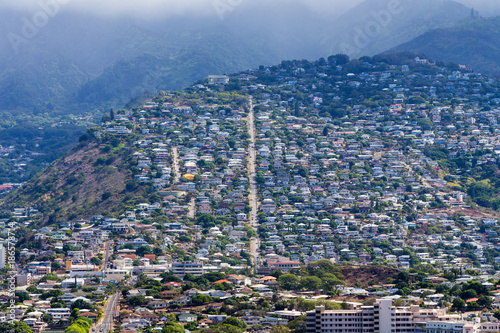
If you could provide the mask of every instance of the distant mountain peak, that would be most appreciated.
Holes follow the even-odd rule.
[[[432,59],[458,63],[465,65],[485,74],[500,75],[500,50],[498,46],[500,43],[500,17],[483,18],[473,17],[475,18],[465,20],[451,27],[435,29],[424,34],[408,42],[391,49],[391,51],[398,50],[412,51],[425,54]]]

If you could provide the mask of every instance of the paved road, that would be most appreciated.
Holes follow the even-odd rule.
[[[108,268],[109,264],[110,264],[109,261],[110,253],[111,241],[107,241],[104,246],[104,254],[102,264],[102,268],[101,270],[103,271]]]
[[[116,313],[116,309],[117,303],[119,299],[119,293],[114,293],[108,300],[105,306],[104,311],[104,317],[100,323],[95,326],[94,332],[105,333],[111,332],[112,328],[114,319]]]
[[[174,171],[175,176],[174,177],[174,183],[177,183],[180,179],[181,176],[179,167],[179,163],[178,152],[177,147],[173,147],[172,150],[173,161]]]
[[[419,179],[423,186],[427,188],[432,188],[432,187],[429,183],[424,177],[420,176],[418,176]],[[409,164],[405,163],[407,162],[402,162],[403,165],[409,170],[411,174],[415,174],[414,170],[413,172],[413,167]]]
[[[258,226],[259,226],[257,217],[258,199],[257,185],[256,178],[256,156],[255,141],[256,143],[253,103],[253,99],[251,96],[249,100],[250,109],[247,121],[248,121],[248,130],[251,142],[249,148],[249,166],[250,188],[250,194],[249,199],[251,208],[250,219],[250,225],[257,231]],[[260,242],[258,237],[253,237],[250,242],[250,254],[255,268],[257,268],[260,264],[259,252]]]
[[[190,201],[189,206],[188,217],[190,218],[194,218],[196,214],[196,208],[195,201],[195,197],[193,196]]]
[[[178,150],[177,147],[173,147],[172,150],[173,161],[174,171],[175,176],[174,183],[176,183],[180,180],[181,176],[179,164]],[[190,201],[189,206],[188,215],[186,215],[190,218],[194,218],[196,214],[195,198],[193,196]]]

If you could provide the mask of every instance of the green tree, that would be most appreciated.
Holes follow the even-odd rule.
[[[335,275],[327,273],[328,274],[324,274],[321,278],[322,284],[322,289],[327,292],[332,292],[337,290],[337,286],[340,286],[345,284],[342,280],[338,279]]]
[[[80,312],[79,308],[74,308],[71,312],[70,316],[72,320],[76,320],[77,319],[79,314],[80,314]]]
[[[197,326],[198,326],[198,322],[196,321],[190,321],[192,322],[188,322],[185,326],[185,328],[189,330],[189,331],[193,331],[196,330]]]
[[[251,326],[250,330],[255,332],[260,331],[264,329],[264,326],[260,324],[256,324],[252,326]]]
[[[172,322],[168,322],[168,323],[164,325],[162,329],[162,333],[185,333],[185,330],[183,326],[179,324]]]
[[[481,181],[471,184],[467,192],[473,199],[479,197],[487,197],[491,195],[492,189],[491,185],[486,181]]]
[[[160,276],[162,278],[161,282],[163,283],[174,282],[182,282],[182,281],[179,277],[175,276],[170,272],[163,272],[165,273],[161,273]]]
[[[13,322],[5,323],[1,323],[0,326],[0,332],[5,333],[9,333],[7,332],[14,333],[34,333],[31,329],[25,322],[21,321],[15,321]]]
[[[315,276],[308,276],[301,279],[300,280],[300,287],[307,290],[312,291],[317,291],[322,288],[321,287],[323,283],[321,279],[319,277]]]
[[[33,294],[36,294],[40,293],[41,295],[41,293],[35,286],[31,285],[32,286],[27,287],[26,291]]]
[[[312,276],[313,275],[321,278],[325,274],[332,274],[338,277],[339,278],[343,278],[343,275],[341,273],[340,268],[329,260],[325,259],[324,259],[313,262],[312,262],[307,265],[307,269],[308,273]]]
[[[68,333],[88,333],[92,324],[92,322],[89,318],[83,317],[81,317],[77,319],[63,332]]]
[[[196,164],[199,167],[197,168],[203,169],[207,164],[207,162],[203,159],[201,159],[197,161]]]
[[[477,293],[476,291],[472,289],[468,289],[461,293],[460,297],[465,300],[477,297]]]
[[[297,318],[291,321],[287,324],[287,326],[292,332],[297,333],[305,333],[306,331],[306,315],[298,317]]]
[[[493,303],[493,299],[492,301],[491,297],[485,295],[481,295],[478,299],[477,303],[481,306],[485,307],[489,307]]]
[[[176,322],[177,320],[177,319],[174,313],[168,313],[167,316],[166,316],[169,322]]]
[[[216,325],[216,326],[203,331],[205,333],[241,333],[244,331],[239,328],[235,326],[224,324],[219,324],[221,325]]]
[[[398,282],[409,283],[410,279],[410,276],[408,272],[404,271],[398,274],[397,279]]]
[[[201,277],[206,279],[211,282],[214,282],[225,278],[225,274],[224,273],[216,272],[209,272],[211,273],[206,273],[200,276]]]
[[[21,301],[21,303],[25,301],[26,300],[30,300],[31,298],[29,294],[29,293],[22,291],[24,292],[16,292],[16,295],[19,300],[20,303]]]
[[[147,302],[147,301],[144,295],[138,295],[130,297],[129,301],[128,301],[130,305],[135,306],[141,306],[146,304]]]
[[[270,333],[289,333],[290,331],[290,329],[286,326],[280,325],[276,325],[271,328]]]
[[[56,289],[55,289],[42,293],[42,296],[41,294],[40,299],[45,300],[49,298],[59,297],[65,294],[64,293],[62,290]]]
[[[142,246],[141,246],[136,250],[136,254],[139,256],[144,256],[146,254],[152,254],[152,248],[150,246],[144,245]]]
[[[287,273],[289,274],[284,274],[280,275],[278,279],[278,283],[283,289],[288,290],[296,290],[298,289],[300,280],[299,279],[296,275]]]
[[[460,309],[464,308],[466,305],[465,301],[462,299],[458,297],[454,299],[452,304],[452,308],[460,310],[458,309]]]
[[[131,287],[127,287],[127,288],[122,289],[121,293],[124,298],[128,297],[129,293],[129,292],[132,288]]]
[[[72,302],[71,309],[79,308],[77,309],[93,309],[94,307],[94,305],[87,302],[81,299],[78,299],[78,300],[73,303]]]
[[[196,305],[199,305],[209,303],[213,301],[212,297],[202,294],[196,294],[192,299],[192,303]]]
[[[238,328],[244,331],[247,329],[247,324],[242,320],[235,317],[228,317],[221,323],[224,325],[230,325]]]
[[[90,261],[95,265],[98,266],[102,265],[102,260],[100,258],[96,257],[92,257]]]

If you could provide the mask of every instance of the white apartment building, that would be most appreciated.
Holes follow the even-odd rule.
[[[180,277],[184,277],[185,274],[191,274],[197,276],[204,274],[203,262],[199,261],[193,261],[191,262],[176,262],[172,263],[172,271],[174,275]]]
[[[377,300],[374,306],[363,306],[356,309],[346,310],[327,310],[322,306],[317,307],[314,311],[307,312],[307,319],[306,323],[307,333],[342,333],[346,332],[357,333],[389,333],[393,332],[404,333],[413,333],[414,331],[412,320],[412,314],[409,308],[397,308],[392,305],[392,300]]]
[[[451,321],[443,322],[437,321],[427,322],[425,326],[425,333],[489,333],[500,332],[500,324],[497,322],[494,323],[490,322],[485,322],[481,323],[479,318],[474,318],[475,320],[471,322],[467,321]]]
[[[71,309],[69,308],[49,308],[51,309],[46,309],[45,312],[46,314],[51,315],[54,321],[65,320],[69,319],[71,314]]]
[[[123,280],[124,279],[126,275],[130,274],[131,273],[127,270],[111,269],[109,269],[105,271],[106,276],[106,280],[109,281],[119,282]]]
[[[448,315],[444,309],[422,309],[418,306],[404,307],[396,307],[392,305],[392,300],[388,299],[378,299],[373,306],[361,306],[346,310],[325,310],[324,306],[318,306],[312,311],[307,312],[306,317],[306,329],[307,333],[343,333],[347,332],[352,333],[482,333],[499,332],[499,323],[485,323],[462,321],[457,321],[454,315]]]

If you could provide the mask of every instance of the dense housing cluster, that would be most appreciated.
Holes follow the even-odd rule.
[[[98,153],[92,167],[106,174],[126,173],[123,191],[106,191],[94,202],[104,203],[125,193],[120,206],[59,221],[55,212],[48,218],[46,203],[59,193],[37,186],[44,200],[5,213],[0,226],[20,237],[16,317],[37,331],[55,323],[68,324],[80,317],[104,320],[95,327],[108,330],[113,324],[108,314],[116,315],[115,329],[128,332],[144,330],[200,330],[238,332],[246,330],[280,332],[344,332],[348,324],[352,332],[485,332],[498,330],[500,298],[497,288],[500,253],[498,233],[500,128],[498,122],[500,97],[497,81],[457,65],[435,64],[413,55],[399,54],[350,61],[342,54],[315,62],[290,61],[229,76],[213,76],[181,92],[163,92],[140,107],[114,111],[81,139],[81,146],[90,145]],[[69,178],[72,184],[84,184],[81,174]],[[108,294],[114,296],[108,308],[102,302]],[[120,301],[120,313],[111,309]],[[467,309],[474,318],[461,315]]]

